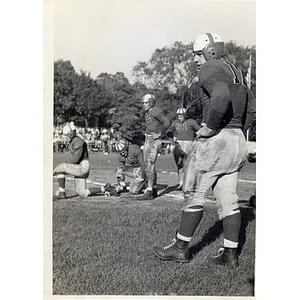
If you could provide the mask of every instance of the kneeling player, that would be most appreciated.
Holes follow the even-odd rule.
[[[146,177],[145,172],[145,164],[143,158],[143,154],[139,146],[135,145],[129,145],[125,140],[120,140],[115,142],[115,148],[118,153],[118,166],[116,170],[116,175],[118,183],[116,190],[118,193],[127,191],[125,180],[125,175],[133,179],[133,180],[128,191],[132,194],[140,194],[144,186]]]
[[[62,163],[55,167],[54,171],[54,175],[56,175],[58,182],[59,189],[55,194],[55,199],[63,199],[67,198],[65,190],[65,175],[74,175],[75,189],[77,193],[81,198],[85,198],[91,195],[102,194],[108,195],[115,194],[114,189],[108,183],[104,186],[86,188],[86,178],[88,178],[90,169],[88,150],[86,142],[83,139],[76,135],[76,128],[72,122],[65,125],[63,129],[63,133],[67,138],[69,142],[69,149],[71,156],[68,160]]]

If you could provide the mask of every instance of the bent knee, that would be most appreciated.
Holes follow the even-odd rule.
[[[83,191],[77,191],[77,193],[79,197],[84,199],[85,198],[86,198],[90,195],[89,190],[85,190]]]
[[[237,202],[236,204],[231,204],[233,205],[228,206],[218,209],[218,215],[220,220],[224,219],[227,216],[232,215],[238,213],[240,213],[239,207]]]

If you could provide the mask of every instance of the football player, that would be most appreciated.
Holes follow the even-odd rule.
[[[125,175],[133,179],[129,189],[129,193],[134,194],[139,194],[142,190],[145,184],[146,175],[145,172],[145,164],[142,151],[138,145],[130,144],[129,146],[126,140],[119,140],[115,142],[115,148],[118,153],[118,166],[116,170],[116,175],[118,183],[116,190],[119,193],[127,191],[125,180]]]
[[[179,185],[178,190],[182,190],[183,181],[184,173],[184,163],[187,157],[191,151],[192,144],[196,136],[196,132],[200,129],[200,125],[193,119],[187,119],[186,116],[187,112],[185,108],[178,108],[176,112],[177,116],[177,120],[174,120],[171,124],[166,133],[168,135],[173,133],[173,139],[175,143],[175,147],[173,153],[175,161],[178,171],[179,181]]]
[[[86,178],[88,178],[90,169],[89,158],[87,143],[83,139],[76,135],[76,128],[72,122],[66,124],[63,128],[63,133],[69,141],[69,150],[71,155],[69,159],[55,167],[53,174],[56,175],[59,187],[57,192],[55,194],[55,200],[67,198],[65,190],[65,175],[74,175],[75,189],[77,193],[81,198],[85,198],[91,195],[102,194],[109,196],[112,194],[115,195],[115,191],[109,183],[104,186],[86,188]]]
[[[145,119],[146,123],[145,140],[143,151],[146,168],[145,170],[147,178],[147,187],[144,194],[140,200],[151,200],[157,196],[157,188],[153,186],[156,185],[157,177],[155,166],[159,150],[161,146],[161,136],[164,135],[167,129],[170,125],[170,122],[163,112],[162,109],[155,105],[156,101],[155,96],[151,94],[147,94],[142,97],[143,108],[145,111]]]
[[[255,99],[249,90],[240,70],[233,64],[223,59],[225,48],[224,42],[218,34],[212,33],[205,33],[197,37],[193,45],[194,59],[199,71],[199,82],[201,89],[201,100],[203,108],[203,123],[197,134],[198,138],[187,161],[187,170],[183,188],[184,192],[185,204],[182,210],[181,219],[176,237],[171,244],[165,247],[154,246],[153,250],[154,254],[162,259],[183,262],[189,262],[188,246],[198,225],[202,218],[206,192],[212,187],[214,197],[216,201],[218,216],[222,220],[224,237],[223,246],[214,257],[215,261],[230,267],[238,267],[238,257],[237,252],[241,222],[241,215],[238,203],[237,187],[239,172],[247,158],[248,151],[243,129],[247,113],[254,117],[254,108]]]

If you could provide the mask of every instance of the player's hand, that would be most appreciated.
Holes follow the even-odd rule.
[[[149,136],[151,142],[152,141],[157,139],[161,137],[161,134],[159,133],[151,133],[150,138]]]
[[[170,145],[170,151],[173,153],[175,149],[176,145],[177,144],[173,143],[171,144]]]
[[[215,131],[215,130],[208,128],[206,124],[205,123],[201,123],[202,127],[196,132],[196,134],[198,138],[205,137],[209,137],[213,135],[214,135]]]

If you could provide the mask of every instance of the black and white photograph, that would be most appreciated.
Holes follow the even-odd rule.
[[[49,158],[45,175],[44,226],[44,299],[74,299],[78,296],[101,297],[107,296],[126,297],[135,296],[156,298],[164,296],[181,297],[239,297],[251,299],[256,297],[256,65],[256,1],[142,0],[44,0],[45,83],[44,117],[48,125],[45,135],[48,139],[45,150]]]

